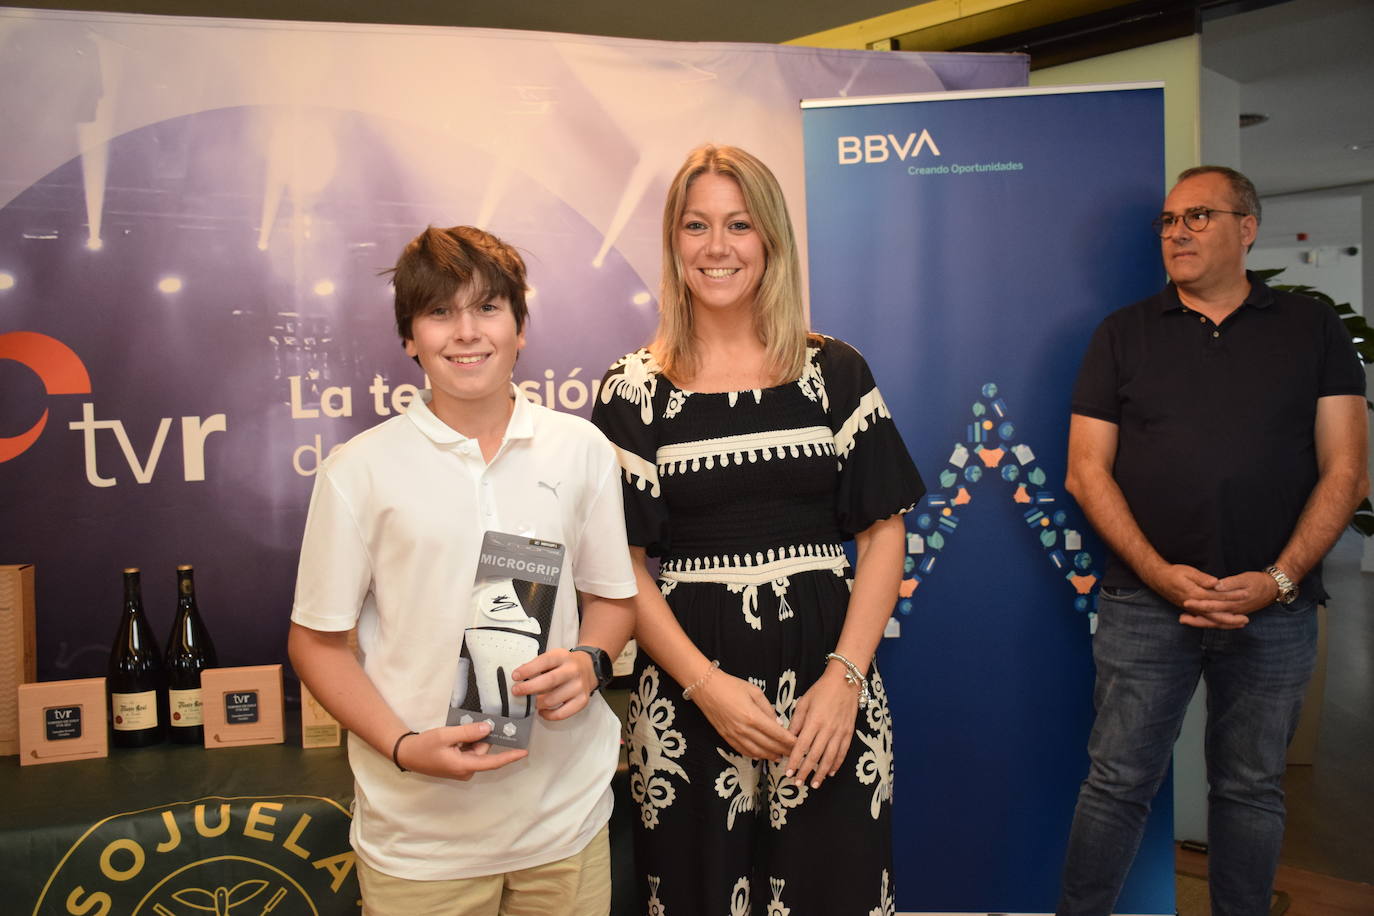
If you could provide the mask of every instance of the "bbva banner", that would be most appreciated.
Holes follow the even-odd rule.
[[[0,563],[36,563],[40,677],[50,679],[102,674],[119,607],[121,568],[143,568],[145,603],[159,635],[171,624],[176,563],[196,565],[200,603],[225,665],[281,661],[298,545],[313,473],[332,447],[404,408],[424,381],[395,336],[384,269],[424,225],[482,224],[522,249],[530,266],[532,318],[516,379],[536,400],[562,409],[587,412],[605,367],[646,340],[655,322],[660,213],[666,184],[689,148],[706,141],[730,142],[754,150],[776,170],[799,218],[803,212],[800,97],[1023,85],[1028,71],[1024,56],[853,52],[757,45],[684,44],[484,30],[251,22],[0,9],[0,355]]]
[[[894,793],[899,912],[1053,912],[1062,858],[1079,783],[1087,772],[1086,744],[1092,713],[1091,617],[1104,549],[1063,489],[1070,395],[1082,354],[1101,317],[1158,289],[1163,280],[1157,239],[1149,227],[1163,197],[1163,91],[1157,84],[1113,87],[974,92],[804,102],[812,313],[816,328],[848,340],[865,354],[930,491],[908,518],[906,571],[896,615],[901,637],[884,641],[879,662],[903,676],[888,679],[898,783]],[[1171,794],[1162,791],[1139,860],[1118,907],[1129,913],[1173,913]]]

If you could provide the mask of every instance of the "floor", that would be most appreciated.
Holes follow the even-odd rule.
[[[1282,865],[1374,886],[1374,573],[1360,572],[1362,537],[1348,532],[1338,543],[1324,565],[1324,581],[1330,596],[1327,619],[1327,679],[1315,761],[1312,766],[1289,766],[1286,779],[1288,824],[1281,860]]]
[[[1374,911],[1374,886],[1338,879],[1281,864],[1275,883],[1275,905],[1271,911],[1274,916],[1370,916]],[[1178,916],[1210,916],[1205,880],[1207,861],[1205,855],[1180,849],[1177,855]]]

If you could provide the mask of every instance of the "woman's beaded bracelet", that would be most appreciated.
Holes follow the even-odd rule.
[[[712,660],[711,665],[701,676],[683,690],[683,699],[690,700],[693,693],[702,688],[720,666],[719,660]]]
[[[856,665],[844,656],[836,652],[827,653],[825,658],[827,662],[832,659],[838,661],[846,668],[845,679],[848,684],[859,688],[858,706],[861,710],[866,708],[872,702],[872,698],[866,677],[860,672]]]

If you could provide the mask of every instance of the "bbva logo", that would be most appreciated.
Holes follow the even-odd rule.
[[[885,162],[894,157],[899,161],[917,157],[925,149],[935,156],[940,156],[941,152],[928,131],[924,129],[918,134],[911,131],[903,141],[892,134],[881,134],[858,136],[837,136],[838,165]]]

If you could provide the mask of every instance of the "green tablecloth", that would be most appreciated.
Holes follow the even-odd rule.
[[[358,892],[348,834],[352,782],[343,748],[303,750],[294,735],[288,744],[212,750],[170,744],[135,750],[113,750],[107,759],[21,767],[16,757],[0,758],[0,911],[9,914],[79,914],[83,916],[178,916],[210,913],[237,916],[358,913]]]
[[[353,786],[344,748],[302,750],[298,732],[288,730],[286,744],[212,750],[169,744],[134,750],[113,749],[106,759],[20,767],[17,757],[0,757],[0,914],[80,916],[298,916],[358,916],[358,889],[348,837]],[[615,780],[616,808],[611,821],[613,916],[637,913],[630,824],[639,815],[629,796],[624,763]],[[612,706],[620,712],[627,701],[622,691],[607,691]]]

